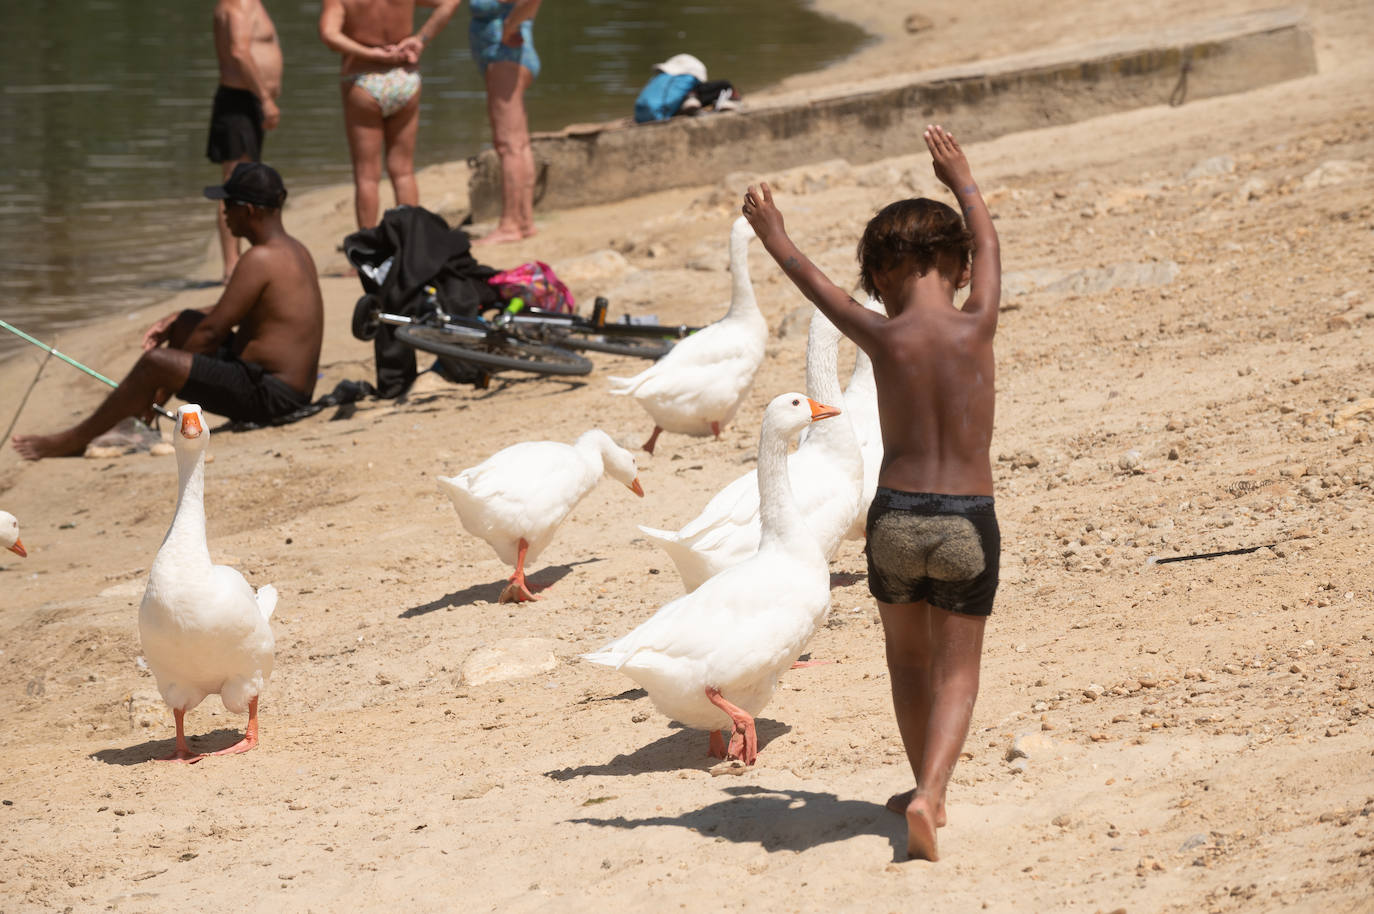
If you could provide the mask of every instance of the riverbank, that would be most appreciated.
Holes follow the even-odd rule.
[[[968,154],[997,218],[1010,291],[999,331],[999,411],[993,451],[1004,546],[1002,587],[988,633],[982,692],[952,791],[939,865],[902,863],[902,823],[880,804],[910,782],[889,705],[881,635],[854,542],[834,562],[833,614],[808,651],[836,663],[789,672],[763,719],[757,767],[713,778],[701,735],[672,728],[622,677],[575,659],[635,625],[678,591],[672,567],[634,525],[678,526],[751,463],[759,411],[774,393],[803,386],[804,303],[756,244],[748,265],[771,331],[769,357],[737,422],[719,442],[664,435],[655,456],[640,459],[643,501],[603,484],[577,508],[533,573],[544,600],[524,607],[495,604],[507,569],[465,532],[433,482],[517,440],[572,438],[593,423],[633,445],[650,430],[637,405],[607,395],[605,378],[639,366],[606,356],[583,382],[508,379],[483,392],[424,378],[411,396],[253,433],[213,435],[206,493],[212,555],[279,589],[277,671],[263,701],[263,744],[251,754],[174,769],[145,761],[170,749],[171,719],[137,660],[136,607],[176,498],[173,459],[146,455],[22,464],[8,447],[0,457],[0,507],[19,515],[29,559],[0,555],[0,690],[7,698],[0,741],[0,895],[7,910],[170,910],[190,898],[253,910],[409,907],[416,910],[663,909],[714,895],[725,910],[908,910],[914,897],[931,910],[1362,911],[1370,892],[1374,581],[1368,523],[1374,478],[1367,341],[1374,325],[1365,252],[1374,226],[1368,4],[1330,0],[1311,5],[1319,74],[1250,93],[1133,111],[970,145]],[[581,299],[605,293],[616,311],[698,323],[722,312],[729,293],[725,247],[740,188],[723,182],[541,216],[539,236],[500,252],[504,266],[537,257],[555,265]],[[851,279],[854,239],[874,208],[901,194],[939,192],[922,155],[853,166],[835,161],[770,175],[794,237],[824,268]],[[835,75],[911,58],[946,64],[1109,34],[1114,21],[1146,14],[1111,4],[992,3],[985,23],[946,22],[930,36],[895,34]],[[213,302],[206,289],[69,336],[64,349],[115,376],[131,362],[144,327],[169,308]],[[344,378],[371,378],[371,348],[348,333],[356,278],[324,278],[328,316],[320,392]],[[46,366],[17,429],[56,429],[95,406],[101,386],[67,367]],[[351,209],[347,187],[300,196],[286,218],[330,273]],[[216,748],[244,723],[211,699],[188,716],[188,730]],[[485,651],[532,651],[538,672],[483,684],[475,667]],[[421,175],[426,203],[465,185],[456,164]],[[25,391],[42,354],[0,366],[3,389]],[[1149,559],[1254,546],[1251,554],[1158,565]],[[907,8],[879,2],[863,9],[897,28]],[[933,18],[967,14],[951,3],[921,9]]]

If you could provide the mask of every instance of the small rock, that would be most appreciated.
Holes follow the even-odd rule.
[[[919,13],[912,13],[907,15],[903,21],[903,26],[906,32],[914,34],[935,28],[935,23],[928,17]]]
[[[1220,155],[1203,160],[1197,163],[1184,174],[1184,180],[1192,180],[1202,177],[1209,177],[1233,173],[1236,167],[1234,159],[1227,155]]]
[[[1179,852],[1187,851],[1207,844],[1208,840],[1206,835],[1201,833],[1194,833],[1179,846]]]
[[[1142,455],[1138,450],[1132,449],[1121,455],[1118,460],[1118,466],[1123,470],[1134,472],[1140,468],[1142,464]]]
[[[463,663],[462,680],[466,685],[478,685],[535,675],[539,673],[553,671],[557,666],[557,660],[553,649],[556,643],[551,639],[529,638],[514,638],[501,640],[474,650]]]

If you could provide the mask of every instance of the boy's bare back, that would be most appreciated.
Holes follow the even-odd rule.
[[[889,313],[887,318],[864,309],[805,258],[788,238],[767,184],[747,192],[743,210],[764,246],[803,293],[873,359],[884,451],[878,484],[895,490],[962,495],[992,495],[992,479],[989,452],[993,427],[995,386],[993,344],[1000,293],[1000,257],[996,232],[962,151],[949,133],[937,126],[924,131],[937,177],[956,194],[973,242],[972,268],[952,267],[946,262],[920,270],[909,260],[893,263],[866,276]],[[962,309],[954,307],[955,291],[971,280],[970,294]]]

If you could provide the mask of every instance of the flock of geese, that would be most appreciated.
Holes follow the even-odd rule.
[[[861,537],[864,516],[875,489],[881,449],[872,366],[861,351],[845,390],[838,376],[838,330],[813,309],[806,353],[806,390],[773,397],[762,415],[756,468],[728,484],[678,531],[639,528],[673,560],[685,591],[624,636],[583,657],[620,671],[646,690],[657,710],[688,727],[710,731],[710,755],[753,765],[758,751],[754,718],[768,704],[780,675],[794,664],[829,611],[829,562],[844,539]],[[178,409],[173,434],[180,488],[173,522],[153,562],[138,618],[145,659],[176,722],[176,748],[167,759],[194,763],[204,757],[189,748],[183,717],[210,694],[219,694],[229,712],[250,714],[244,740],[213,755],[246,751],[258,743],[258,700],[273,670],[274,641],[269,622],[278,597],[271,585],[254,590],[237,570],[210,562],[204,505],[205,459],[210,434],[197,404]],[[538,599],[526,583],[525,566],[539,556],[578,502],[606,475],[642,496],[634,455],[594,428],[573,442],[533,441],[514,444],[454,476],[436,478],[468,532],[485,540],[514,571],[500,598],[503,602]],[[732,296],[726,316],[685,339],[643,372],[631,378],[612,378],[613,392],[634,397],[655,423],[644,449],[651,453],[661,433],[714,436],[735,417],[764,358],[767,327],[749,280],[746,249],[754,231],[739,217],[731,229]],[[0,512],[0,545],[24,556],[13,516]]]

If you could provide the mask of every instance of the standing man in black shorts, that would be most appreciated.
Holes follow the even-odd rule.
[[[280,92],[283,69],[283,59],[274,25],[261,0],[217,0],[213,16],[214,38],[219,70],[219,85],[215,94],[207,144],[207,158],[222,165],[222,178],[227,180],[239,162],[261,162],[264,133],[278,126],[280,113],[275,100]],[[223,259],[223,281],[227,283],[240,255],[238,239],[229,230],[222,205],[218,217],[219,235]]]
[[[26,459],[81,455],[89,442],[128,416],[147,415],[154,403],[163,404],[174,392],[184,401],[197,403],[210,412],[240,421],[265,423],[310,404],[315,384],[323,335],[323,304],[315,265],[306,247],[285,232],[280,212],[287,193],[277,172],[263,163],[240,163],[223,185],[205,188],[206,197],[223,201],[231,232],[251,242],[218,302],[211,309],[177,311],[156,322],[145,334],[142,354],[126,377],[89,418],[63,431],[47,435],[15,435],[12,445]]]
[[[978,687],[983,634],[997,588],[1000,538],[994,507],[990,455],[995,397],[993,340],[998,318],[1001,278],[999,245],[995,228],[962,150],[945,129],[932,125],[923,132],[936,175],[956,196],[964,217],[946,204],[923,198],[891,203],[869,221],[858,248],[861,286],[885,305],[887,317],[866,310],[827,278],[788,238],[767,184],[747,190],[743,210],[765,248],[799,289],[871,358],[874,368],[884,454],[867,524],[869,586],[879,605],[898,727],[916,780],[916,789],[889,798],[887,807],[906,816],[909,858],[938,860],[936,830],[946,824],[945,791],[969,729]],[[971,282],[970,294],[961,309],[954,304],[955,291]]]

